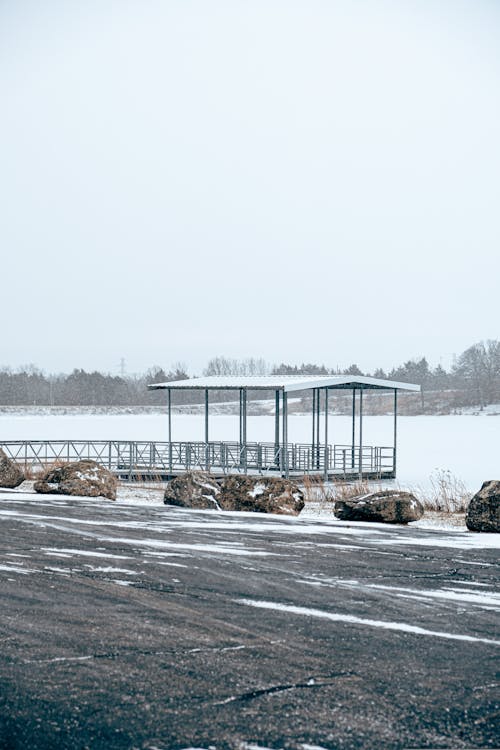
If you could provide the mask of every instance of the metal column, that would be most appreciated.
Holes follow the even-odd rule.
[[[315,465],[315,451],[316,429],[316,400],[317,394],[316,389],[313,389],[312,394],[312,438],[311,461],[311,469],[313,469]]]
[[[363,463],[362,465],[363,451],[362,445],[363,439],[363,427],[362,423],[363,417],[363,389],[360,389],[359,410],[359,479],[362,480],[363,474]]]
[[[169,472],[172,473],[172,425],[171,402],[171,390],[172,389],[168,388],[168,439],[169,446],[168,450],[169,454]]]
[[[284,458],[283,465],[285,477],[288,478],[289,476],[288,448],[288,414],[287,397],[287,393],[283,390],[283,412],[282,416],[283,422],[282,432],[283,436],[283,450]]]
[[[354,469],[355,465],[355,427],[356,405],[356,398],[355,400],[356,392],[353,388],[352,395],[352,423],[351,456],[351,469]]]
[[[329,458],[328,453],[328,397],[329,395],[328,388],[325,388],[325,412],[324,435],[325,450],[324,457],[324,477],[325,481],[328,481]]]
[[[279,458],[278,457],[279,453],[280,433],[280,427],[279,423],[280,415],[280,393],[278,389],[275,392],[275,459]],[[276,463],[278,463],[277,459]]]
[[[394,428],[393,442],[394,446],[393,459],[393,469],[394,477],[396,476],[397,458],[397,404],[398,406],[397,399],[397,389],[394,389],[394,423],[393,430]]]
[[[247,473],[247,390],[245,387],[242,391],[242,433],[243,455],[243,465],[245,473]]]
[[[243,442],[243,416],[242,412],[243,408],[243,389],[240,389],[239,394],[239,438],[240,450]]]
[[[208,472],[210,467],[209,454],[209,393],[208,389],[205,389],[205,436],[204,434],[205,442],[205,467]]]
[[[316,447],[316,469],[320,470],[320,415],[321,397],[321,393],[320,389],[317,389],[316,406],[316,437],[315,441]]]

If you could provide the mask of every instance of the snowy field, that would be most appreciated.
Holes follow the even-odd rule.
[[[500,478],[500,464],[498,449],[500,438],[500,416],[433,416],[399,417],[398,422],[398,481],[402,486],[428,489],[430,475],[437,469],[449,470],[472,491],[476,491],[484,480]],[[6,415],[0,416],[0,440],[82,439],[167,440],[167,418],[162,414],[124,415],[87,415]],[[366,416],[363,422],[363,443],[367,445],[392,445],[392,418],[385,416]],[[173,417],[173,440],[203,440],[203,423],[202,415],[177,415]],[[210,418],[210,440],[236,440],[238,433],[238,418],[232,415],[216,415]],[[248,441],[272,442],[274,435],[274,422],[272,417],[254,416],[248,418]],[[289,418],[289,442],[311,442],[311,416],[294,415]],[[332,416],[329,420],[329,443],[350,443],[351,420],[346,416]]]

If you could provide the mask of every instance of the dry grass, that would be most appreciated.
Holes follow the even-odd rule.
[[[465,512],[472,496],[463,481],[456,477],[448,470],[436,470],[430,478],[431,489],[424,490],[420,487],[412,488],[405,487],[395,484],[391,488],[412,493],[419,499],[426,511],[449,514],[454,513],[460,514]],[[330,503],[334,504],[336,500],[343,500],[364,495],[384,489],[382,485],[374,482],[362,481],[336,481],[327,483],[320,477],[305,477],[303,484],[306,501],[313,502]]]
[[[118,479],[120,485],[125,486],[139,488],[143,488],[147,490],[165,490],[168,481],[159,474],[157,475],[152,475],[147,478],[143,477],[135,478],[131,481],[127,479]]]
[[[50,462],[46,464],[38,464],[22,465],[21,468],[25,476],[25,479],[29,481],[35,481],[39,479],[44,474],[48,471],[58,468],[64,465],[66,462],[59,460],[60,461],[56,461]]]
[[[347,482],[342,480],[327,483],[320,477],[311,477],[305,476],[303,484],[306,500],[314,502],[325,502],[334,503],[338,500],[342,500],[367,494],[371,492],[378,491],[381,487],[372,482],[364,481],[353,481]]]
[[[426,510],[430,510],[448,513],[461,513],[465,512],[472,496],[472,493],[467,488],[463,481],[456,477],[448,470],[444,470],[440,469],[435,471],[430,477],[431,487],[431,494],[420,499]]]

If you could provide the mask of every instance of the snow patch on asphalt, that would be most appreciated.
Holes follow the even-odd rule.
[[[485,643],[489,645],[500,646],[500,641],[461,634],[450,633],[441,631],[434,631],[405,623],[375,620],[321,610],[267,601],[246,599],[233,600],[240,604],[261,609],[281,611],[286,613],[329,620],[335,622],[341,622],[368,627],[378,628],[414,634],[467,642]]]
[[[478,605],[483,605],[494,606],[500,608],[500,594],[492,591],[485,591],[475,592],[468,590],[464,591],[456,588],[451,588],[432,590],[425,589],[421,590],[403,587],[399,587],[385,586],[377,584],[365,584],[364,588],[380,590],[386,591],[399,596],[400,592],[415,598],[429,598],[446,599],[452,601],[467,602]]]
[[[41,550],[50,554],[59,556],[62,554],[69,556],[84,556],[110,559],[112,558],[117,559],[128,560],[133,559],[131,556],[114,554],[110,552],[106,553],[94,551],[82,550],[74,548],[50,548],[42,547]]]
[[[470,533],[457,532],[451,533],[445,537],[437,533],[426,537],[414,536],[410,533],[406,536],[399,536],[396,538],[387,538],[383,540],[374,540],[375,543],[391,544],[398,545],[432,546],[445,548],[470,549],[500,549],[500,534],[496,533]]]
[[[27,568],[23,568],[15,566],[4,565],[0,565],[0,571],[3,571],[11,573],[27,574],[35,572],[35,571]]]
[[[225,555],[248,556],[255,556],[264,557],[271,556],[274,554],[258,549],[225,545],[209,544],[198,544],[178,543],[158,540],[146,539],[120,538],[107,538],[101,537],[101,541],[115,542],[134,546],[139,549],[143,547],[150,547],[162,549],[171,549],[221,554]]]
[[[138,575],[140,572],[124,568],[120,568],[109,566],[97,566],[85,565],[85,568],[89,569],[96,572],[104,572],[108,573],[110,572],[117,573],[121,573],[131,575]]]

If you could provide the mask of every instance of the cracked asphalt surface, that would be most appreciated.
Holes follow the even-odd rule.
[[[0,640],[0,748],[122,749],[239,748],[492,748],[500,746],[498,700],[498,550],[492,546],[492,536],[238,514],[187,511],[169,507],[140,507],[97,500],[28,495],[13,492],[0,495]]]

